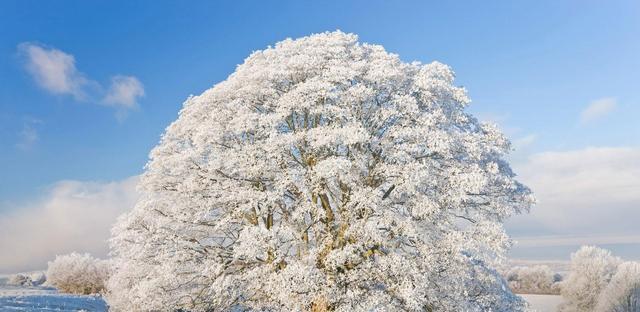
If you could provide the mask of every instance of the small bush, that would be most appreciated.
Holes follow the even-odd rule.
[[[57,288],[62,292],[77,294],[94,294],[103,292],[105,288],[105,284],[111,273],[111,268],[108,261],[95,258],[88,254],[71,253],[71,254],[56,257],[54,261],[48,263],[47,278],[49,284]]]
[[[46,281],[46,276],[44,272],[35,272],[30,275],[31,283],[34,286],[38,286],[44,284]]]

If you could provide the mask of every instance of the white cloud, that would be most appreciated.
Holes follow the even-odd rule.
[[[60,50],[32,43],[23,43],[18,46],[18,50],[25,59],[25,67],[39,86],[51,93],[63,95],[71,95],[77,100],[103,104],[116,108],[118,118],[124,116],[124,111],[137,107],[137,99],[145,95],[143,84],[134,76],[115,75],[111,77],[111,83],[105,94],[105,88],[100,84],[90,79],[76,68],[75,57]]]
[[[505,113],[497,113],[485,111],[481,111],[476,113],[475,116],[482,122],[490,123],[494,124],[498,124],[498,125],[506,123],[510,116],[509,114]]]
[[[74,96],[78,100],[84,99],[86,95],[84,91],[85,86],[91,82],[81,73],[77,70],[74,56],[54,48],[49,48],[32,43],[23,43],[18,46],[20,52],[26,57],[26,68],[40,87],[54,94],[66,94]]]
[[[535,134],[530,134],[523,137],[518,138],[514,140],[514,145],[517,146],[523,146],[521,147],[527,146],[533,143],[537,139],[537,135]]]
[[[553,236],[559,239],[565,239],[567,235],[577,237],[588,243],[591,237],[608,237],[608,243],[615,243],[616,238],[620,238],[618,243],[628,243],[628,237],[637,238],[640,234],[640,148],[588,148],[580,150],[561,152],[546,152],[533,155],[524,163],[514,165],[515,171],[520,174],[520,180],[532,188],[538,200],[538,204],[533,208],[531,213],[514,217],[507,224],[509,231],[515,236]]]
[[[0,271],[13,272],[45,268],[47,263],[57,255],[74,251],[91,253],[99,257],[106,257],[108,252],[108,240],[111,226],[120,214],[131,209],[137,198],[135,187],[138,177],[132,177],[121,181],[108,183],[71,181],[62,181],[55,184],[39,199],[32,203],[11,208],[9,213],[0,214]]]
[[[616,107],[617,103],[616,98],[607,97],[609,98],[603,98],[592,101],[580,114],[580,123],[584,125],[605,116],[612,111]]]
[[[144,96],[144,89],[142,84],[136,77],[119,75],[112,77],[111,85],[103,101],[105,104],[119,108],[123,108],[128,109],[136,107],[137,103],[137,98]]]

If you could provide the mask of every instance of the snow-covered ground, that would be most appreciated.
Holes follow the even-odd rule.
[[[525,294],[521,294],[522,297],[530,303],[530,307],[533,311],[542,312],[556,312],[559,305],[562,301],[562,297],[557,295],[545,295]]]
[[[108,310],[105,302],[100,296],[84,296],[61,294],[53,287],[41,286],[14,286],[6,284],[7,276],[0,276],[0,312],[21,311],[95,311],[99,312]],[[523,294],[522,297],[529,302],[532,310],[539,312],[555,312],[562,299],[560,296],[552,295],[543,295]]]
[[[0,312],[21,311],[95,311],[99,312],[108,310],[106,304],[102,298],[98,296],[83,296],[62,294],[58,293],[55,288],[43,286],[18,286],[6,285],[7,277],[3,275],[0,279]]]

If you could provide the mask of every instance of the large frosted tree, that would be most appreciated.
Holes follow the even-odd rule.
[[[449,67],[440,63],[405,63],[379,46],[359,43],[356,35],[332,32],[282,42],[249,56],[227,80],[186,101],[178,119],[168,127],[159,145],[154,149],[139,186],[142,196],[133,211],[122,217],[113,229],[112,248],[118,270],[110,281],[109,304],[116,310],[171,310],[212,311],[239,310],[307,311],[520,311],[524,303],[513,294],[492,267],[510,245],[501,223],[510,215],[528,210],[533,200],[529,190],[516,181],[504,157],[511,145],[493,125],[483,124],[464,110],[469,101],[464,89],[453,84],[454,75]]]

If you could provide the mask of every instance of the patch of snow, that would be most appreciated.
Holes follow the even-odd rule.
[[[44,295],[10,296],[6,297],[0,295],[0,311],[87,311],[105,312],[108,310],[105,302],[100,296],[79,296],[75,295],[49,294]]]
[[[106,303],[100,296],[90,296],[60,294],[54,287],[38,286],[29,286],[7,285],[7,277],[0,277],[0,311],[20,311],[24,312],[31,311],[89,311],[104,312],[108,311]]]
[[[540,312],[556,312],[559,306],[562,301],[562,297],[557,295],[548,295],[526,294],[519,295],[524,298],[530,305],[531,311]]]

